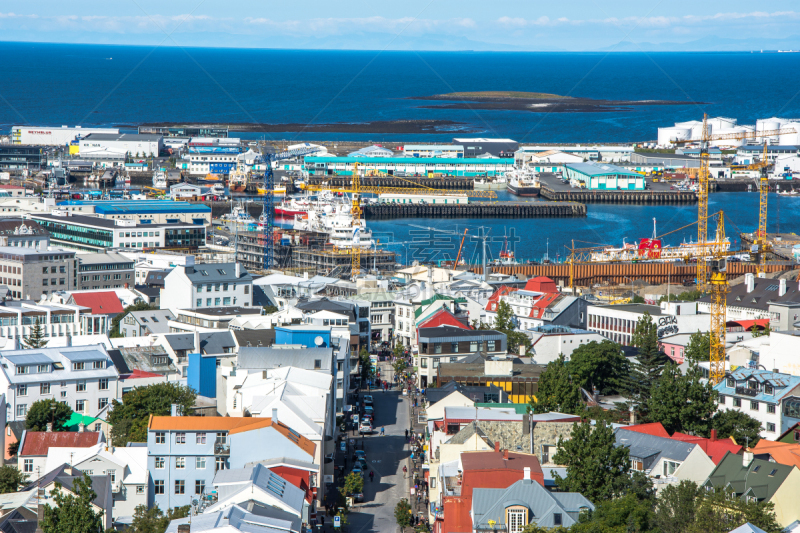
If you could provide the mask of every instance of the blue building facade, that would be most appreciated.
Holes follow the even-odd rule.
[[[355,162],[367,172],[374,171],[390,175],[405,176],[427,176],[431,174],[438,174],[450,176],[498,176],[514,168],[514,158],[503,158],[481,159],[477,158],[415,157],[374,157],[368,158],[346,157],[321,157],[309,156],[304,158],[304,167],[310,175],[323,176],[341,175],[345,176],[352,175]]]
[[[294,327],[275,327],[275,343],[280,345],[291,344],[304,345],[310,347],[317,347],[326,348],[331,346],[331,331],[329,327],[325,328],[311,328],[304,326]]]
[[[214,356],[203,356],[198,353],[189,353],[188,358],[187,385],[194,390],[200,395],[210,398],[216,398],[216,366],[217,358]]]

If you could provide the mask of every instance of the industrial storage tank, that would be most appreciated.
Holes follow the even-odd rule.
[[[733,118],[725,117],[717,117],[713,118],[709,118],[707,121],[710,127],[712,127],[715,133],[719,133],[721,129],[722,130],[729,130],[737,126],[737,119]]]
[[[735,139],[714,140],[710,141],[709,145],[716,147],[738,147],[745,144],[745,138]],[[715,130],[715,135],[723,135],[744,134],[748,132],[748,128],[741,126],[738,126],[719,130]]]
[[[688,140],[692,138],[691,136],[692,130],[690,127],[680,127],[677,126],[673,127],[658,128],[658,133],[657,142],[659,146],[671,146],[674,139],[683,140]]]
[[[795,146],[800,145],[800,120],[790,122],[781,124],[781,129],[794,129],[796,133],[791,133],[781,134],[779,137],[779,144],[783,146]]]
[[[691,139],[698,140],[702,138],[703,125],[703,121],[689,121],[685,122],[677,123],[676,122],[675,127],[683,127],[691,129]],[[711,124],[708,124],[708,130],[709,134],[713,133],[713,128]]]
[[[756,127],[756,131],[760,133],[766,131],[777,130],[781,128],[782,119],[777,118],[773,117],[768,119],[761,119],[757,120]],[[767,137],[768,142],[774,144],[778,143],[780,137],[776,136]],[[760,142],[762,142],[764,137],[759,138]]]

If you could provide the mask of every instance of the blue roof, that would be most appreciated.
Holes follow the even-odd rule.
[[[768,145],[768,152],[777,151],[798,151],[798,146],[790,145]],[[747,145],[739,147],[737,151],[748,152],[759,152],[763,153],[763,144],[759,145]]]
[[[463,151],[463,145],[418,145],[408,144],[404,146],[404,151],[415,150],[438,150],[440,151],[445,150],[450,151],[455,150],[459,150]]]
[[[616,175],[637,177],[641,178],[642,175],[614,165],[606,164],[584,163],[571,163],[564,165],[568,168],[585,175],[590,176],[599,176]]]
[[[736,395],[736,385],[741,386],[745,386],[747,381],[754,380],[759,384],[758,393],[754,396],[746,395],[754,400],[770,403],[777,403],[785,396],[793,391],[800,383],[800,376],[755,369],[751,369],[744,367],[739,367],[727,376],[735,380],[734,387],[729,387],[727,383],[727,379],[723,380],[713,387],[721,394]],[[763,384],[768,383],[774,387],[774,394],[765,394]]]
[[[375,157],[367,159],[352,157],[320,157],[308,156],[303,160],[307,163],[349,163],[358,162],[362,164],[373,163],[408,164],[429,164],[433,165],[438,164],[465,165],[499,165],[510,166],[514,165],[514,160],[509,158],[489,159],[467,158],[423,158],[401,157]]]
[[[57,204],[64,206],[95,206],[95,213],[106,215],[140,213],[211,213],[211,208],[203,204],[194,204],[186,202],[159,200],[134,200],[116,201],[70,200]]]

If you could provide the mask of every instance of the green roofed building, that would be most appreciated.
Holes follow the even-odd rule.
[[[105,420],[81,414],[77,412],[73,412],[70,418],[64,422],[63,427],[72,432],[81,432],[81,425],[83,425],[83,431],[103,432],[107,442],[110,437],[110,431],[111,425]]]
[[[643,175],[611,164],[588,162],[590,163],[571,163],[565,165],[565,177],[569,179],[570,183],[574,186],[591,190],[645,190],[645,181]]]

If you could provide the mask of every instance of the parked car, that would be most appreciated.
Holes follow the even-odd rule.
[[[364,405],[367,406],[372,406],[374,403],[373,396],[371,395],[365,395],[364,398]]]
[[[364,415],[367,416],[367,415],[372,416],[374,415],[374,410],[372,406],[365,406],[364,411]]]
[[[366,462],[366,452],[363,450],[356,450],[355,453],[356,460],[361,459],[365,460]]]
[[[365,477],[364,471],[358,466],[355,466],[352,470],[351,472],[359,475],[363,478]]]
[[[359,433],[364,434],[368,434],[372,432],[372,426],[368,421],[364,420],[363,419],[359,427]]]

